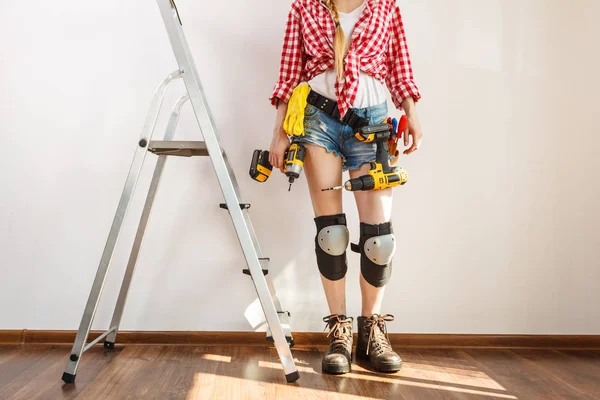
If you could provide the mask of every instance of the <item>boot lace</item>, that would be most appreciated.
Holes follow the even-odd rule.
[[[394,320],[394,316],[390,314],[381,315],[375,314],[365,322],[365,327],[370,330],[367,345],[366,354],[368,355],[372,345],[377,354],[387,351],[393,351],[389,341],[387,330],[385,323],[386,321],[390,322]]]
[[[337,350],[345,350],[349,338],[352,334],[351,332],[352,318],[350,317],[343,319],[337,314],[333,314],[327,316],[322,319],[326,324],[324,331],[329,327],[330,321],[335,321],[328,332],[327,337],[331,335],[333,336],[333,340],[330,343],[330,350],[334,351]]]

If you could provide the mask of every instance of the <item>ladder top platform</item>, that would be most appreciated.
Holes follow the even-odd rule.
[[[149,142],[148,151],[158,155],[182,156],[186,157],[197,156],[209,156],[205,141],[163,141],[158,140]]]

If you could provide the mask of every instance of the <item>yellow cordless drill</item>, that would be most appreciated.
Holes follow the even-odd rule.
[[[294,143],[292,140],[292,143],[284,155],[285,159],[285,174],[288,178],[289,184],[289,190],[290,192],[292,183],[298,178],[302,172],[305,154],[305,147],[300,143]],[[251,178],[259,182],[264,182],[268,179],[273,168],[269,161],[269,152],[266,150],[255,150],[251,161],[250,174]]]
[[[363,127],[354,135],[358,140],[368,143],[375,142],[377,146],[376,151],[376,161],[370,163],[371,167],[368,174],[346,181],[344,185],[325,189],[323,191],[345,189],[349,191],[359,191],[378,190],[405,184],[407,182],[408,176],[404,170],[389,165],[388,156],[390,153],[390,143],[398,139],[394,132],[394,125],[389,123],[382,123],[384,124],[372,125]],[[399,130],[398,135],[402,135],[402,130]]]
[[[285,155],[286,156],[285,165],[285,174],[289,179],[289,187],[288,191],[291,191],[291,186],[295,179],[299,178],[301,172],[302,172],[305,155],[305,149],[304,145],[298,143],[292,142]]]

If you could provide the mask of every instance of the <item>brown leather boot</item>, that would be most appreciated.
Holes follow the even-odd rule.
[[[370,317],[359,316],[357,319],[358,329],[358,341],[356,349],[356,356],[369,359],[372,365],[376,370],[384,372],[395,372],[400,369],[402,361],[399,355],[393,351],[387,335],[385,321],[394,321],[393,315],[388,314],[382,315],[374,314]]]
[[[352,347],[353,343],[352,328],[353,322],[353,318],[337,314],[333,314],[323,318],[323,321],[327,323],[326,329],[329,328],[330,345],[322,361],[322,370],[329,373],[340,374],[350,372]]]

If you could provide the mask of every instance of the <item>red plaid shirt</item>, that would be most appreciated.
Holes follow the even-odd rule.
[[[399,110],[403,100],[412,96],[417,102],[421,96],[417,87],[413,81],[413,74],[399,7],[394,0],[365,0],[367,4],[355,25],[350,46],[345,59],[345,80],[339,84],[336,79],[335,87],[340,114],[344,116],[347,110],[353,106],[358,87],[359,74],[361,70],[382,82],[388,87],[395,105]],[[279,78],[270,97],[271,103],[276,107],[279,98],[287,103],[294,88],[302,81],[307,81],[329,69],[334,67],[334,56],[333,43],[335,31],[335,22],[332,14],[322,0],[295,0],[292,4],[288,17],[280,64]]]

